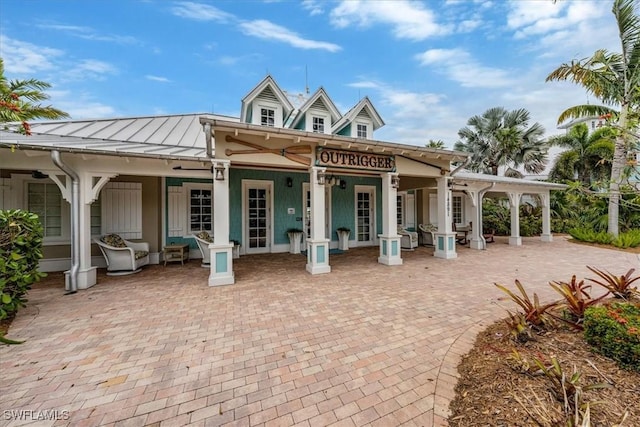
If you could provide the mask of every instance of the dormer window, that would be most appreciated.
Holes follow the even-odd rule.
[[[260,114],[261,125],[264,126],[274,127],[275,125],[275,110],[267,108],[261,108],[261,116]]]
[[[368,128],[366,124],[361,124],[359,123],[356,125],[357,127],[356,131],[357,129],[356,137],[359,138],[366,139],[368,136]]]
[[[315,117],[315,115],[312,119],[312,132],[317,133],[325,133],[325,121],[324,117]]]

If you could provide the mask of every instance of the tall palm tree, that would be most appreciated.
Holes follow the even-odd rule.
[[[549,144],[569,149],[560,154],[556,159],[550,173],[550,178],[554,180],[565,181],[579,180],[584,186],[589,187],[596,181],[607,180],[610,174],[614,148],[614,130],[609,127],[602,127],[590,134],[587,125],[583,123],[578,123],[570,129],[566,135],[556,136],[549,139]]]
[[[30,135],[30,130],[29,121],[42,118],[47,119],[57,119],[69,117],[68,113],[50,106],[42,106],[39,102],[49,99],[49,97],[43,90],[50,88],[50,84],[36,79],[20,80],[7,80],[4,71],[4,64],[2,58],[0,58],[0,123],[3,124],[13,122],[21,123],[17,130],[21,132]]]
[[[504,176],[522,177],[522,173],[516,169],[522,166],[527,173],[540,173],[545,169],[547,159],[548,145],[540,139],[544,133],[544,128],[537,122],[529,127],[530,113],[524,109],[509,111],[501,107],[495,107],[486,111],[480,116],[476,115],[469,119],[466,127],[459,130],[458,135],[462,139],[454,144],[454,149],[471,153],[470,162],[467,167],[472,171],[498,175],[500,167],[506,167]]]
[[[591,57],[563,64],[546,77],[546,81],[571,81],[582,86],[602,101],[605,105],[578,105],[565,110],[558,119],[558,124],[567,119],[593,115],[611,118],[618,132],[615,141],[609,188],[608,217],[608,231],[616,237],[619,231],[620,188],[629,150],[638,144],[638,138],[634,132],[638,122],[638,108],[640,104],[640,17],[636,11],[638,0],[614,0],[612,11],[616,19],[622,49],[622,53],[610,52],[604,49],[597,50]]]

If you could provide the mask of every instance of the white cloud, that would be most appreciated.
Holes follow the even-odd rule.
[[[169,78],[159,76],[149,75],[145,75],[145,78],[149,80],[164,83],[168,83],[172,81],[168,79]]]
[[[92,96],[86,93],[79,93],[75,91],[54,90],[49,92],[51,104],[68,113],[74,119],[82,119],[112,117],[116,115],[116,110],[111,106],[95,101]]]
[[[174,7],[171,8],[171,12],[175,15],[184,18],[202,21],[215,21],[225,23],[229,20],[235,21],[235,16],[210,5],[206,4],[184,1],[186,2],[177,2]]]
[[[266,20],[255,20],[240,23],[240,30],[245,34],[263,39],[279,41],[290,45],[294,47],[305,49],[315,49],[326,50],[330,52],[336,52],[342,49],[336,44],[325,42],[312,40],[303,38],[296,33],[284,27],[278,25]]]
[[[451,33],[452,27],[437,24],[435,14],[420,3],[406,0],[382,0],[366,2],[361,0],[343,0],[330,13],[331,21],[336,27],[343,28],[354,25],[365,27],[380,23],[393,26],[393,33],[395,37],[417,41],[426,39],[433,36]]]
[[[412,91],[402,88],[395,87],[375,80],[362,79],[347,85],[351,87],[361,89],[371,89],[375,94],[375,105],[387,124],[377,132],[376,139],[380,139],[420,146],[426,144],[429,139],[441,139],[453,145],[452,136],[450,132],[452,126],[457,126],[453,123],[458,117],[449,106],[445,104],[446,99],[443,95],[427,92]]]
[[[106,75],[113,74],[117,74],[118,70],[112,65],[106,62],[92,59],[86,59],[84,60],[76,61],[72,66],[60,70],[58,78],[63,81],[68,80],[86,80],[91,79],[96,80],[100,80],[104,79]]]
[[[89,27],[59,24],[44,23],[46,24],[38,24],[37,27],[43,29],[49,29],[66,33],[72,36],[88,40],[92,40],[117,43],[122,44],[140,44],[140,41],[134,37],[111,34],[101,34]]]
[[[466,51],[462,49],[431,49],[415,56],[422,66],[430,66],[450,79],[459,82],[463,87],[478,88],[493,88],[509,86],[513,84],[513,79],[509,77],[508,72],[502,69],[487,67],[480,64]]]
[[[60,50],[46,47],[37,46],[30,43],[10,38],[0,33],[0,55],[3,58],[6,72],[9,73],[21,74],[53,69],[55,66],[52,59],[63,56],[64,52]]]
[[[324,10],[321,4],[318,0],[303,0],[301,4],[303,8],[304,9],[308,11],[311,16],[322,14],[324,13]]]

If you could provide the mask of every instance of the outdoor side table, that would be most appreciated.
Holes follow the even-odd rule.
[[[189,260],[189,244],[171,244],[173,245],[168,245],[163,248],[164,260],[164,264],[166,267],[167,262],[175,262],[180,261],[183,266],[185,261]]]

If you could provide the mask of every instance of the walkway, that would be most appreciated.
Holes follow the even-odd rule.
[[[495,300],[501,295],[492,282],[511,285],[516,277],[545,300],[554,297],[547,281],[589,276],[588,264],[620,274],[633,267],[640,270],[638,255],[568,243],[560,236],[555,242],[546,244],[525,237],[523,247],[510,247],[501,241],[491,244],[486,252],[461,248],[458,260],[433,259],[429,248],[403,253],[404,266],[392,267],[376,264],[377,248],[356,249],[331,257],[332,274],[312,277],[304,271],[305,257],[286,254],[241,257],[235,264],[237,285],[209,289],[205,284],[208,272],[192,261],[185,265],[153,266],[136,275],[123,277],[99,276],[99,285],[73,295],[64,295],[60,275],[53,275],[30,292],[30,302],[13,323],[8,336],[27,341],[22,346],[0,347],[0,425],[23,425],[28,418],[58,416],[58,421],[40,421],[38,425],[98,426],[186,425],[343,426],[446,425],[449,402],[453,396],[459,358],[471,348],[476,333],[506,312],[502,309],[511,305]]]

